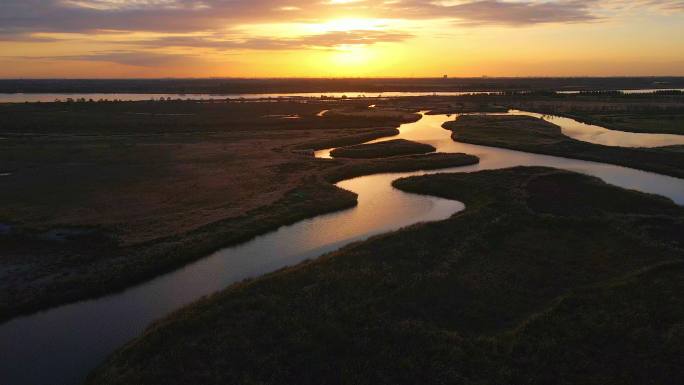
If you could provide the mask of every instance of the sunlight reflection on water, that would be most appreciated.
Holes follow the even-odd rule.
[[[523,165],[558,167],[597,176],[616,185],[664,195],[684,205],[684,180],[616,166],[454,142],[450,137],[450,132],[440,127],[448,118],[444,115],[425,115],[420,121],[402,125],[400,137],[433,145],[440,152],[461,152],[480,156],[480,163],[475,165],[434,171],[371,175],[342,181],[337,186],[359,193],[358,207],[312,218],[258,237],[237,246],[223,249],[184,267],[118,293],[95,299],[62,306],[29,316],[14,319],[0,326],[0,379],[7,384],[67,384],[81,382],[85,375],[117,348],[144,331],[151,322],[205,295],[211,294],[245,278],[254,277],[334,250],[346,244],[419,222],[445,219],[464,208],[463,203],[432,197],[405,193],[391,187],[391,181],[400,177],[440,172],[467,172]],[[330,152],[320,151],[316,154],[323,157]]]
[[[565,117],[515,110],[510,113],[515,114],[532,116],[546,120],[561,127],[563,134],[578,140],[608,146],[631,147],[658,147],[684,144],[684,135],[643,133],[638,133],[613,130],[598,126],[584,123]]]

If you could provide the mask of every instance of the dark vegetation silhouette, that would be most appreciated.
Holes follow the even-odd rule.
[[[337,148],[331,152],[331,156],[338,158],[360,158],[364,159],[373,158],[380,158],[396,156],[434,152],[436,150],[434,146],[401,139],[395,139],[369,144],[362,144]]]
[[[110,293],[178,267],[218,250],[302,219],[356,205],[356,195],[331,185],[340,179],[372,173],[458,166],[477,162],[477,158],[460,154],[415,156],[375,162],[360,160],[317,160],[309,153],[312,149],[356,143],[396,133],[396,127],[406,119],[415,120],[415,115],[348,117],[343,115],[317,116],[320,110],[341,107],[332,102],[220,102],[204,103],[168,101],[160,102],[79,103],[48,103],[5,105],[0,116],[0,162],[12,176],[4,177],[0,197],[0,247],[3,251],[1,266],[10,273],[0,284],[0,320],[72,301]],[[359,102],[345,102],[344,109]],[[299,119],[283,119],[294,113]]]
[[[259,79],[218,78],[206,79],[15,79],[0,79],[0,93],[177,93],[181,94],[204,93],[215,94],[250,93],[313,92],[369,92],[418,91],[424,92],[447,91],[549,91],[553,90],[578,91],[583,90],[587,91],[665,88],[684,88],[684,77],[648,77],[536,78],[451,78],[445,79],[439,78],[323,78]]]
[[[467,143],[506,148],[522,151],[609,163],[659,173],[676,177],[684,178],[684,146],[672,146],[653,148],[633,148],[606,146],[579,141],[563,135],[559,127],[547,121],[530,116],[486,115],[461,115],[455,121],[446,122],[443,127],[453,131],[452,137],[456,140]]]
[[[683,371],[684,268],[681,236],[661,229],[684,228],[684,209],[663,198],[613,187],[593,178],[552,168],[518,168],[462,174],[440,174],[402,179],[393,184],[402,190],[464,201],[467,210],[443,221],[417,225],[341,249],[322,258],[236,285],[184,309],[156,323],[147,332],[118,351],[90,377],[90,384],[225,383],[296,384],[435,384],[452,383],[475,384],[677,384]]]

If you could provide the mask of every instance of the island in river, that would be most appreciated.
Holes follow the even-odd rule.
[[[641,384],[645,383],[676,384],[683,374],[684,264],[681,237],[666,229],[683,229],[684,209],[663,198],[616,188],[588,176],[546,168],[516,168],[475,173],[434,175],[397,180],[394,185],[402,190],[462,200],[468,209],[444,221],[417,225],[346,248],[316,260],[237,285],[180,311],[152,326],[145,334],[122,348],[89,378],[89,384],[179,384],[183,383],[298,384],[433,384],[456,383],[479,384]]]
[[[535,117],[515,115],[460,115],[453,121],[445,123],[444,127],[453,131],[452,137],[457,141],[475,144],[507,148],[529,152],[588,160],[614,164],[651,171],[684,179],[684,145],[653,148],[631,148],[599,145],[576,140],[562,134],[559,126]]]
[[[463,201],[468,209],[446,220],[420,225],[362,242],[314,261],[237,285],[163,319],[117,353],[90,377],[92,383],[228,382],[315,383],[326,382],[409,383],[428,373],[430,378],[477,383],[546,383],[558,372],[565,383],[666,381],[680,376],[681,297],[665,294],[679,291],[683,222],[681,208],[667,199],[612,187],[590,177],[547,168],[519,168],[479,173],[437,175],[397,181],[397,189]],[[601,103],[638,103],[647,111],[674,113],[684,105],[681,96],[531,95],[401,98],[369,101],[364,99],[275,101],[46,103],[0,106],[0,140],[4,189],[0,210],[3,284],[1,317],[5,318],[124,288],[288,223],[356,205],[357,196],[332,183],[365,174],[473,165],[479,159],[465,154],[419,154],[409,151],[384,159],[314,159],[314,150],[357,144],[397,134],[398,125],[419,119],[418,111],[495,112],[546,101],[590,109]],[[478,135],[483,144],[619,164],[680,176],[679,158],[660,155],[680,152],[679,148],[634,149],[592,145],[565,137],[556,126],[535,118],[459,115],[454,132]],[[655,153],[642,162],[630,154]],[[608,365],[620,352],[624,361]]]
[[[433,152],[437,149],[431,145],[419,143],[403,139],[393,139],[366,144],[361,144],[357,145],[340,147],[335,149],[330,152],[331,156],[337,158],[360,158],[364,159],[373,158],[379,158],[415,154],[420,154]]]

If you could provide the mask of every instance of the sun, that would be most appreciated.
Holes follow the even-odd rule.
[[[331,59],[331,64],[337,71],[335,72],[350,73],[354,73],[370,64],[373,59],[373,53],[372,49],[364,45],[341,45],[337,47],[337,51],[332,54]]]

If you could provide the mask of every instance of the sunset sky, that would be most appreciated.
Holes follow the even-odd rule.
[[[559,0],[555,1],[519,0],[445,0],[429,1],[407,0],[202,0],[0,0],[0,77],[94,77],[313,77],[348,76],[482,76],[684,75],[684,0]]]

